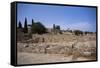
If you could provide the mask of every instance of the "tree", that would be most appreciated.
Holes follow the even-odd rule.
[[[46,33],[46,29],[44,25],[40,22],[38,22],[36,23],[37,27],[37,33],[40,34]]]
[[[53,25],[53,29],[54,35],[56,32],[56,27],[54,23]]]
[[[32,18],[32,26],[34,24],[34,20]]]
[[[56,27],[56,31],[61,34],[62,34],[62,30],[61,32],[60,27],[58,24]]]
[[[56,26],[55,28],[55,24],[53,24],[53,28],[55,31]]]
[[[73,31],[75,35],[80,36],[78,35],[83,35],[83,32],[79,30],[75,30]]]
[[[33,23],[32,26],[31,32],[34,34],[39,33],[37,34],[41,34],[46,33],[46,29],[45,26],[40,22],[36,22],[38,23]]]
[[[31,32],[34,34],[36,33],[37,26],[34,22],[33,24],[33,19],[32,22]]]
[[[24,29],[23,28],[24,33],[28,33],[27,22],[27,18],[25,18]]]
[[[22,30],[22,25],[20,21],[19,20],[18,28],[21,28]]]
[[[60,30],[60,26],[58,24],[56,27],[57,30]]]
[[[83,33],[87,35],[88,33],[88,31],[86,31]]]
[[[33,34],[36,33],[35,28],[36,28],[33,18],[32,21],[31,31]]]
[[[60,26],[58,25],[53,24],[53,30],[54,34],[60,33],[61,35],[62,33],[60,29]]]

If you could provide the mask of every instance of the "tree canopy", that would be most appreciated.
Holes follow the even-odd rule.
[[[33,21],[31,31],[33,34],[37,34],[35,33],[40,34],[46,33],[46,29],[44,25],[40,22],[36,22],[35,24]]]

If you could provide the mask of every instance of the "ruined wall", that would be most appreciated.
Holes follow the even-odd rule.
[[[30,43],[20,43],[16,44],[18,45],[18,48],[17,48],[19,52],[25,52],[34,53],[38,53],[53,54],[61,54],[70,55],[85,56],[93,56],[91,55],[95,56],[96,54],[96,45],[94,41],[89,41],[91,42],[79,42],[75,44],[75,42],[63,43],[39,43],[41,44],[37,43],[32,43],[34,44]]]
[[[54,35],[50,34],[37,35],[38,34],[34,35],[33,34],[32,39],[27,40],[27,42],[21,43],[22,42],[17,43],[17,47],[19,48],[17,48],[19,52],[25,52],[38,53],[53,54],[63,54],[67,56],[67,55],[82,56],[96,56],[96,36],[82,36],[68,35],[69,36],[65,35],[60,35],[62,34],[58,35]]]

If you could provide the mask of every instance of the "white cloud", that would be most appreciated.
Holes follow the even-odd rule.
[[[87,22],[81,22],[72,24],[69,25],[70,29],[74,30],[78,30],[77,29],[79,30],[86,31],[91,31],[92,27],[93,26],[89,23]]]
[[[94,26],[90,23],[88,22],[79,22],[71,23],[59,22],[61,23],[58,22],[53,23],[56,25],[60,25],[60,26],[62,30],[67,30],[68,28],[72,30],[77,30],[88,31],[92,31]],[[46,25],[46,27],[52,28],[53,26],[53,24],[48,23],[50,24]]]

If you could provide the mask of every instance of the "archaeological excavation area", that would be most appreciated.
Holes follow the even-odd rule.
[[[63,62],[81,61],[87,61],[96,60],[96,34],[90,34],[77,36],[71,33],[65,33],[67,34],[62,33],[64,34],[43,34],[41,35],[37,34],[33,34],[32,37],[26,40],[20,41],[17,42],[17,61],[18,59],[17,63],[20,64],[31,64],[44,63],[48,63]],[[23,36],[23,38],[25,38],[28,36]]]

